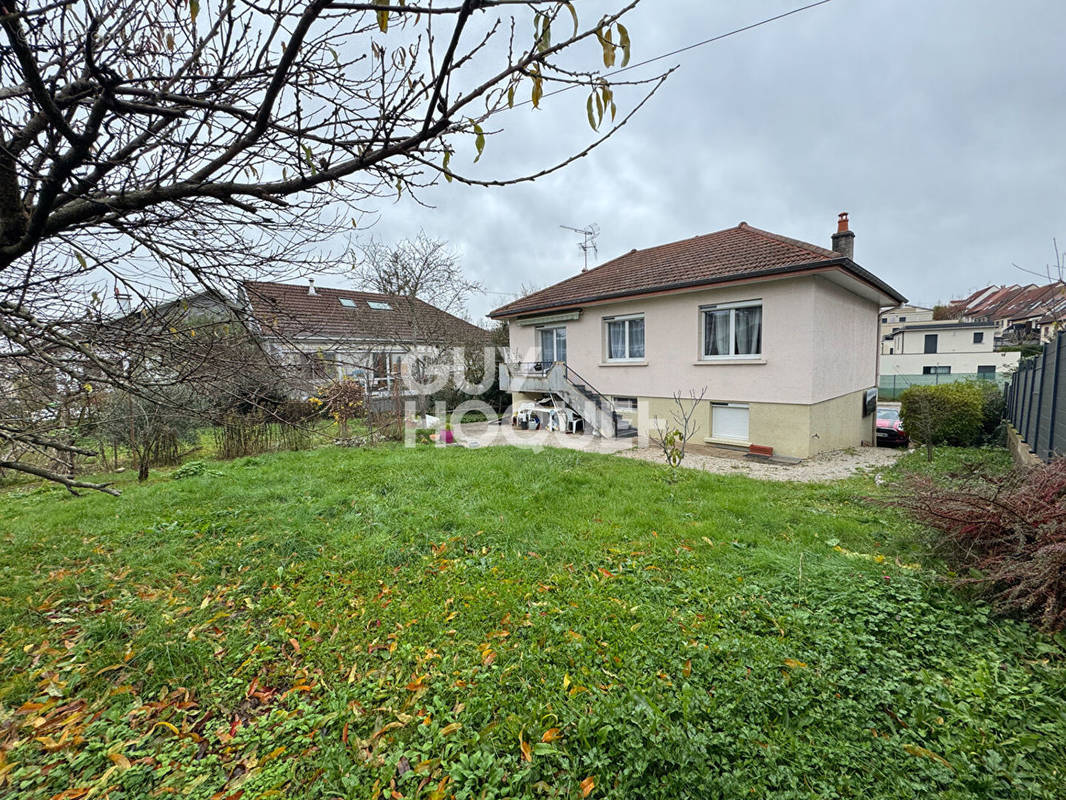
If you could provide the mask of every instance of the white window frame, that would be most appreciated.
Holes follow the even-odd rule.
[[[545,325],[536,327],[536,350],[539,357],[538,360],[543,363],[555,363],[562,360],[565,364],[565,359],[558,359],[558,336],[557,331],[562,330],[564,333],[564,342],[566,338],[566,325]],[[553,343],[553,358],[551,362],[547,362],[544,356],[542,335],[547,331],[552,331]]]
[[[647,359],[647,327],[644,313],[637,313],[633,314],[602,317],[603,325],[604,361],[612,363],[644,363]],[[627,322],[640,319],[644,324],[644,355],[633,357],[628,355],[630,351],[630,327],[627,323],[624,327],[625,335],[625,357],[611,357],[610,352],[610,323],[621,322]]]
[[[750,300],[699,306],[699,352],[700,360],[712,362],[720,361],[761,359],[763,355],[763,339],[765,315],[760,316],[760,328],[759,335],[760,347],[758,353],[753,353],[718,355],[707,355],[705,314],[725,310],[733,312],[737,309],[754,307],[763,308],[762,298]],[[730,328],[729,339],[731,351],[736,345],[735,312],[730,314]]]
[[[711,407],[710,434],[711,438],[717,441],[730,442],[728,441],[741,442],[748,442],[750,439],[750,405],[746,403],[718,402],[712,402]],[[715,431],[715,414],[717,410],[724,410],[731,409],[742,410],[748,413],[745,419],[747,427],[744,438],[716,436]]]
[[[638,405],[639,401],[637,397],[629,396],[613,396],[612,401],[617,411],[625,412],[634,412],[638,410]]]

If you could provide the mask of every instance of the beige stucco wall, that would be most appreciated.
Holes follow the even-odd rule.
[[[944,353],[990,353],[994,350],[995,328],[992,324],[986,326],[958,329],[936,330],[921,329],[915,330],[904,329],[896,333],[889,345],[893,349],[895,354],[924,353],[925,337],[928,333],[937,335],[937,351]],[[983,342],[976,344],[972,341],[974,332],[984,333]]]
[[[706,389],[706,397],[725,402],[782,402],[809,404],[876,383],[877,306],[821,278],[809,276],[631,300],[585,307],[579,320],[567,322],[567,363],[604,395],[667,397],[673,392]],[[746,362],[700,361],[700,305],[761,299],[763,308],[763,355]],[[645,320],[646,358],[637,364],[618,364],[606,362],[604,317],[643,313]],[[510,323],[510,344],[516,360],[533,361],[540,359],[535,327]],[[830,355],[819,352],[829,345],[833,349]]]
[[[812,322],[816,327],[812,348],[812,403],[840,397],[845,394],[875,386],[877,382],[878,336],[879,327],[878,306],[873,301],[867,300],[820,276],[816,276]],[[792,399],[781,397],[784,402]]]
[[[751,404],[749,414],[749,434],[753,444],[773,447],[776,455],[783,455],[798,458],[807,458],[810,454],[811,406],[779,403],[780,404]]]
[[[804,458],[824,450],[860,446],[863,441],[873,441],[873,416],[861,417],[862,391],[876,385],[878,365],[879,308],[875,302],[861,297],[819,274],[594,305],[583,308],[580,319],[567,321],[567,364],[603,395],[638,397],[638,427],[643,435],[651,433],[648,420],[668,417],[675,407],[671,393],[705,390],[704,401],[693,416],[696,442],[710,439],[712,430],[712,402],[748,404],[750,443],[773,446],[778,454]],[[761,299],[763,311],[762,355],[744,362],[700,362],[700,306]],[[634,364],[607,363],[604,317],[644,314],[646,359]],[[540,356],[535,327],[510,323],[510,342],[513,360],[538,361]]]
[[[670,430],[676,427],[674,421],[678,411],[678,407],[672,398],[646,397],[638,397],[637,429],[639,435],[656,436],[655,419],[661,419],[664,430]],[[711,403],[705,400],[699,403],[691,418],[693,433],[691,441],[701,442],[711,434],[710,424]]]
[[[928,308],[912,306],[904,306],[891,309],[886,312],[882,312],[879,319],[885,321],[880,323],[880,339],[892,333],[894,328],[902,327],[908,323],[933,321],[933,310]],[[900,316],[905,318],[904,322],[900,322]]]
[[[749,439],[746,443],[712,439],[712,418],[714,407],[711,401],[700,402],[692,416],[693,443],[740,445],[755,444],[773,447],[775,454],[799,458],[807,458],[821,452],[862,446],[874,442],[875,415],[862,416],[862,405],[865,389],[810,405],[775,403],[749,403]],[[662,419],[664,430],[670,430],[678,407],[672,399],[641,397],[638,401],[639,409],[637,426],[640,435],[657,436],[656,419]]]
[[[852,393],[811,406],[811,423],[810,456],[822,452],[866,445],[874,446],[876,440],[875,431],[876,413],[863,417],[863,408],[864,390]]]
[[[1004,372],[1015,369],[1022,355],[1018,352],[983,352],[981,353],[948,353],[926,354],[918,353],[881,355],[880,375],[907,374],[922,374],[924,366],[949,366],[952,373],[976,373],[978,366],[995,366],[997,372]]]

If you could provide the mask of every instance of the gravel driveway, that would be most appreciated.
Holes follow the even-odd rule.
[[[718,474],[743,475],[755,478],[779,481],[814,482],[832,481],[850,477],[859,472],[884,469],[892,465],[906,450],[898,449],[865,447],[849,451],[835,451],[823,453],[794,465],[777,464],[738,457],[687,452],[682,467],[702,470]],[[617,456],[664,463],[664,459],[660,450],[649,448],[619,451]]]
[[[906,450],[864,447],[854,450],[823,453],[794,465],[772,463],[747,459],[742,452],[691,445],[683,463],[683,468],[698,469],[718,474],[741,475],[779,481],[818,482],[839,480],[863,471],[884,469],[892,465]],[[635,439],[604,439],[539,431],[517,431],[507,426],[489,425],[485,423],[471,423],[457,427],[456,434],[460,443],[469,446],[515,445],[522,447],[558,447],[613,454],[620,457],[633,458],[664,464],[662,452],[652,447],[637,448]]]

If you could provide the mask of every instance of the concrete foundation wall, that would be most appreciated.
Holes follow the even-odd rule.
[[[810,454],[861,446],[864,444],[872,446],[876,444],[876,414],[862,416],[865,389],[817,404],[811,408],[811,429]]]
[[[1013,425],[1007,424],[1007,445],[1010,452],[1015,463],[1020,466],[1034,466],[1042,463],[1039,457],[1035,454],[1027,443],[1022,438]]]
[[[875,440],[875,415],[862,416],[862,405],[865,389],[811,405],[775,403],[749,403],[749,437],[747,442],[713,439],[712,416],[714,412],[713,400],[703,400],[692,415],[693,443],[744,445],[755,444],[773,447],[775,454],[805,459],[822,452],[871,445]],[[674,428],[673,419],[678,410],[673,398],[638,397],[637,425],[641,436],[656,436],[655,418],[662,419],[667,430]]]

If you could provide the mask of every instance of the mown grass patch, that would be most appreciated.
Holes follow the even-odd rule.
[[[814,487],[681,471],[673,482],[658,465],[568,451],[332,448],[212,463],[202,474],[129,486],[122,497],[70,497],[55,489],[14,492],[0,498],[0,770],[17,796],[52,797],[70,789],[118,799],[150,796],[347,798],[662,797],[1059,797],[1066,767],[1066,662],[1061,644],[953,594],[921,560],[911,527],[895,512],[866,499],[881,490],[867,477]]]

